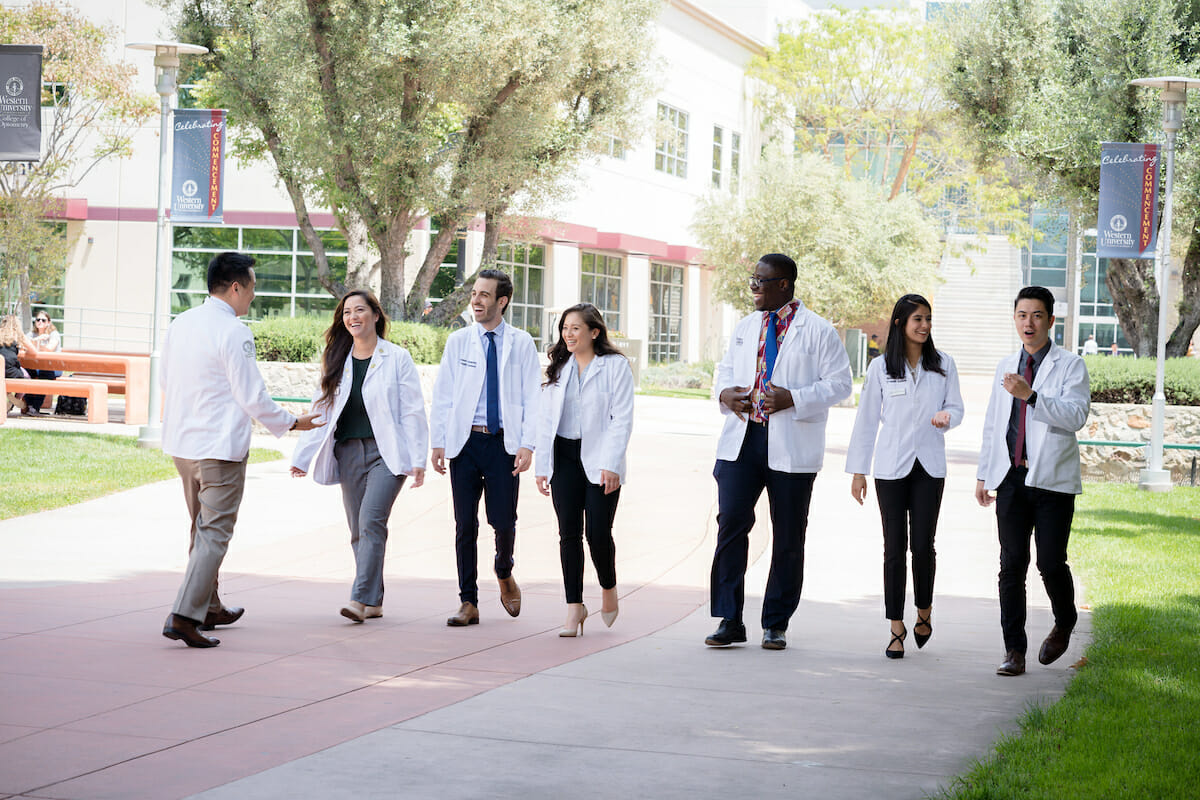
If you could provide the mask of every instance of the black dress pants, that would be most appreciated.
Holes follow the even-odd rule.
[[[554,443],[554,472],[550,483],[553,503],[558,521],[560,544],[560,557],[567,603],[581,603],[583,599],[583,585],[584,565],[583,540],[585,533],[593,565],[602,589],[610,589],[616,586],[615,551],[612,527],[619,499],[620,489],[605,496],[603,486],[589,482],[581,461],[581,441],[556,437]]]
[[[496,552],[494,566],[497,577],[503,579],[512,574],[519,483],[518,476],[512,475],[516,459],[505,450],[502,430],[497,435],[472,431],[461,452],[450,461],[449,470],[456,527],[456,552],[461,601],[478,605],[478,508],[481,494],[484,498],[487,522],[494,528]]]
[[[1069,631],[1074,628],[1078,616],[1074,601],[1074,585],[1067,559],[1067,548],[1073,515],[1075,496],[1026,486],[1027,467],[1012,467],[997,490],[996,509],[1000,549],[999,593],[1002,629],[1006,650],[1024,653],[1027,649],[1026,622],[1026,580],[1031,554],[1031,532],[1037,547],[1036,563],[1050,601],[1055,624],[1060,630]]]
[[[766,425],[749,422],[737,461],[717,460],[713,473],[718,485],[717,543],[710,578],[710,607],[712,616],[743,621],[745,573],[748,561],[748,539],[755,522],[755,506],[765,487],[768,494],[773,533],[771,567],[764,595],[761,620],[763,629],[786,630],[799,602],[803,582],[805,533],[815,473],[788,473],[769,469],[767,458],[768,433]]]
[[[884,581],[885,615],[890,620],[903,620],[906,591],[906,570],[907,552],[911,549],[915,608],[929,608],[932,604],[936,557],[934,540],[944,487],[944,478],[931,478],[917,459],[906,477],[892,480],[876,479],[875,484],[882,521],[884,544]]]

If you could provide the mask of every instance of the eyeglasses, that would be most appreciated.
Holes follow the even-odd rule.
[[[40,319],[36,319],[35,322],[38,323],[47,323],[51,320],[43,318],[42,318]]]
[[[750,288],[753,289],[759,288],[764,284],[785,279],[784,277],[766,278],[760,278],[755,275],[751,275],[748,280]]]

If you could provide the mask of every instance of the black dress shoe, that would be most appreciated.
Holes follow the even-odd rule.
[[[244,613],[244,608],[240,607],[223,607],[220,612],[215,613],[211,612],[207,614],[203,623],[199,626],[201,630],[212,630],[218,625],[229,625],[239,620]]]
[[[787,647],[785,631],[776,629],[766,629],[763,633],[762,641],[761,645],[763,649],[774,650],[783,650]]]
[[[914,626],[914,639],[919,649],[925,645],[931,637],[933,629],[931,624],[930,617],[921,617],[918,611],[917,621]],[[926,634],[919,631],[923,626],[927,630]]]
[[[711,646],[726,646],[736,643],[743,643],[747,641],[745,625],[740,621],[723,618],[716,631],[706,638],[705,644]]]
[[[205,648],[215,647],[221,643],[218,639],[204,635],[199,629],[199,622],[173,613],[168,615],[163,630],[163,636],[170,639],[182,641],[190,647]]]
[[[1043,642],[1039,652],[1038,661],[1044,665],[1051,664],[1063,655],[1069,646],[1071,630],[1062,631],[1055,625],[1049,634]]]
[[[1002,676],[1019,676],[1025,672],[1025,654],[1019,651],[1013,650],[1007,653],[1005,660],[998,668],[996,674]]]

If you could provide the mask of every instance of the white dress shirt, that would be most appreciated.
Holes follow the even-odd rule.
[[[962,422],[964,410],[955,363],[949,355],[938,350],[944,375],[923,370],[920,362],[914,371],[905,363],[905,376],[897,380],[888,375],[885,356],[876,357],[868,366],[846,460],[846,473],[871,475],[874,460],[874,478],[892,480],[907,477],[917,459],[932,478],[944,478],[946,474],[944,433]],[[936,428],[930,421],[940,410],[949,412],[950,419],[947,428]]]
[[[257,419],[278,438],[288,431],[297,419],[271,399],[257,367],[253,335],[249,327],[239,321],[233,308],[221,299],[209,295],[204,304],[181,313],[171,324],[165,337],[159,383],[164,393],[162,432],[162,450],[168,455],[192,460],[207,459],[241,461],[248,456],[252,430],[251,419]]]
[[[1080,494],[1082,490],[1079,450],[1076,433],[1087,422],[1090,406],[1090,379],[1083,358],[1052,343],[1035,376],[1032,387],[1037,394],[1036,404],[1026,406],[1025,448],[1028,472],[1025,482],[1027,486],[1068,494]],[[977,478],[983,481],[986,490],[995,490],[1003,481],[1011,467],[1006,437],[1014,397],[1003,386],[1004,374],[1017,372],[1020,354],[1019,350],[1001,361],[995,374],[985,421]]]
[[[488,345],[488,331],[481,326],[477,326],[484,357],[485,380],[478,397],[472,425],[487,426],[487,403],[486,364]],[[509,327],[505,321],[501,320],[500,324],[493,330],[498,365],[502,364],[505,328]],[[503,407],[501,407],[499,415],[500,419],[499,426],[504,427]]]
[[[475,322],[469,327],[455,331],[448,337],[434,387],[430,415],[431,447],[444,449],[446,458],[454,458],[460,453],[470,434],[486,375],[486,355],[481,334],[482,326]],[[506,323],[498,342],[501,413],[505,451],[514,456],[521,447],[533,450],[535,445],[537,405],[540,393],[540,367],[536,346],[528,333]]]
[[[792,473],[818,472],[823,464],[828,409],[851,394],[852,382],[849,360],[844,346],[832,325],[801,304],[792,318],[776,359],[771,383],[774,387],[789,389],[794,406],[769,416],[768,465],[771,470]],[[744,317],[735,327],[728,350],[717,371],[716,392],[736,386],[753,388],[756,376],[759,337],[764,312],[756,311]],[[735,461],[739,456],[747,424],[722,403],[720,408],[726,419],[717,447],[717,459]]]
[[[412,475],[416,468],[425,469],[428,446],[428,429],[419,375],[409,352],[404,348],[379,338],[362,385],[362,398],[380,455],[392,475]],[[340,477],[334,451],[337,422],[348,401],[353,382],[352,354],[345,358],[342,377],[330,409],[316,405],[320,390],[314,395],[314,410],[320,412],[326,424],[303,433],[293,455],[292,465],[311,474],[314,481],[323,485],[340,483]]]
[[[622,354],[609,354],[595,357],[585,371],[580,384],[580,436],[581,459],[588,482],[600,485],[602,469],[615,473],[624,484],[626,471],[626,452],[631,435],[633,422],[634,386],[631,365]],[[555,382],[543,387],[540,405],[534,470],[537,477],[552,478],[554,466],[554,438],[559,429],[565,402],[566,387],[576,367],[575,357],[571,357],[563,366]]]

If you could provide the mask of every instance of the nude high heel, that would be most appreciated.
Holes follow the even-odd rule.
[[[607,627],[611,627],[617,618],[619,611],[619,606],[610,611],[606,611],[602,609],[601,614],[602,620]],[[611,591],[613,604],[616,605],[617,601],[616,591],[615,587],[612,589],[603,591],[606,601]]]
[[[577,604],[568,604],[569,613],[567,622],[558,634],[561,637],[571,637],[582,636],[584,623],[588,615],[588,610],[584,604],[581,603]]]

